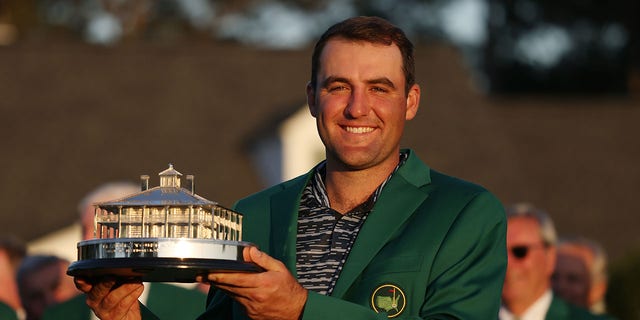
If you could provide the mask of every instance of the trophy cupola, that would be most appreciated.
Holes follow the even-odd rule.
[[[180,176],[182,176],[182,174],[176,170],[174,169],[172,164],[169,164],[169,168],[159,173],[160,181],[160,187],[173,187],[180,188],[180,183],[181,181]]]

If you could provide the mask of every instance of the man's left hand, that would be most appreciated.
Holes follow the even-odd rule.
[[[262,252],[255,247],[249,247],[244,249],[243,253],[245,261],[255,263],[266,271],[259,273],[210,273],[206,279],[198,279],[202,281],[209,281],[213,285],[225,292],[245,307],[250,319],[285,319],[296,320],[300,318],[307,298],[307,291],[296,280],[283,263]]]

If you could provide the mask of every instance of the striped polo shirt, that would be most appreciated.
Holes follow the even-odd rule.
[[[299,209],[296,246],[297,254],[296,264],[298,280],[304,288],[326,295],[331,294],[345,262],[360,229],[377,200],[384,186],[408,157],[408,153],[400,153],[400,162],[389,176],[364,202],[343,215],[330,208],[325,186],[323,181],[326,171],[326,163],[322,163],[317,167],[316,171],[303,191]]]

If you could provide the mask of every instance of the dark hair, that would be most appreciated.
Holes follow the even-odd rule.
[[[26,277],[32,276],[34,272],[36,272],[48,266],[56,264],[60,261],[65,261],[57,256],[51,255],[31,255],[24,258],[18,270],[17,276],[17,280],[20,286],[24,283]]]
[[[399,49],[401,53],[403,61],[403,70],[405,77],[405,93],[408,93],[410,88],[415,82],[415,66],[413,52],[414,46],[402,30],[384,19],[377,17],[369,17],[361,16],[347,19],[332,26],[320,37],[315,46],[312,57],[311,79],[310,80],[311,86],[315,89],[317,75],[320,65],[320,56],[326,44],[330,39],[337,38],[356,41],[361,41],[378,44],[389,45],[395,44]]]

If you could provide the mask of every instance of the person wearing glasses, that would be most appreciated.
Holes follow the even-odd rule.
[[[552,220],[547,213],[529,204],[520,203],[507,208],[507,237],[508,265],[502,293],[502,305],[499,315],[500,320],[531,320],[596,319],[609,319],[592,314],[587,310],[571,304],[554,295],[551,288],[551,279],[556,263],[557,255],[557,234]]]

